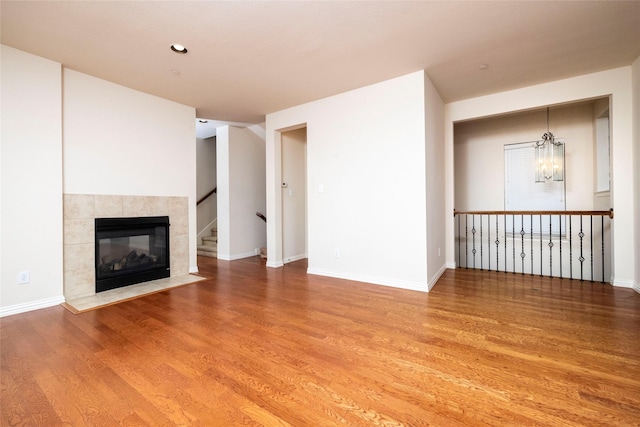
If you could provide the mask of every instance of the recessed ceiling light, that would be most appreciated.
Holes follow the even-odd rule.
[[[177,53],[184,54],[186,54],[188,51],[186,47],[180,44],[172,44],[171,46],[171,50]]]
[[[488,64],[483,64],[479,66],[479,69],[485,71],[483,70],[487,70],[489,67],[489,65]]]

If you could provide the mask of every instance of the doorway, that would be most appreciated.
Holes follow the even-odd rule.
[[[307,258],[307,173],[306,169],[307,161],[307,127],[303,127],[281,133],[281,159],[282,169],[281,173],[282,209],[282,258],[284,264]]]

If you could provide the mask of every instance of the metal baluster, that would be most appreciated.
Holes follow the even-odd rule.
[[[572,242],[572,216],[569,216],[569,246],[570,256],[569,254],[570,262],[570,279],[573,279],[573,275],[572,262],[573,258],[572,249],[573,249]]]
[[[516,266],[515,259],[515,215],[512,215],[512,251],[513,265],[512,269],[515,274],[515,264]]]
[[[468,216],[469,215],[465,214],[465,268],[468,268]]]
[[[499,215],[496,214],[496,238],[495,242],[496,248],[496,272],[499,271],[499,247],[500,243],[499,238]]]
[[[480,245],[480,268],[483,269],[483,247],[482,238],[483,234],[482,223],[482,214],[480,217],[480,241],[479,239]]]
[[[560,257],[559,255],[560,260],[559,264],[560,268],[560,275],[561,279],[563,277],[562,270],[563,261],[562,254],[562,215],[560,214],[558,215],[559,219],[559,251]]]
[[[543,243],[542,220],[542,216],[540,213],[539,218],[539,222],[540,228],[539,228],[540,248],[540,275],[543,276]]]
[[[476,267],[476,258],[475,237],[476,232],[475,223],[475,214],[473,214],[472,217],[472,247],[473,265],[473,269],[477,268]]]
[[[593,262],[594,258],[593,251],[593,215],[590,215],[590,261],[591,279],[592,283],[594,281],[594,277]]]
[[[534,252],[533,247],[533,215],[530,215],[530,241],[531,261],[531,275],[535,274],[534,273],[533,271],[534,265],[534,261],[533,256]]]
[[[520,252],[521,259],[521,263],[522,269],[521,274],[525,274],[524,271],[525,270],[524,265],[524,259],[526,255],[524,251],[524,237],[525,233],[524,228],[524,215],[521,215],[521,232],[520,230],[521,238],[521,254]]]
[[[506,217],[506,213],[504,216],[504,235],[505,239],[504,244],[504,253],[505,259],[504,272],[507,272],[507,264],[508,266],[507,259],[507,236]]]
[[[580,217],[580,231],[578,235],[580,239],[580,255],[579,260],[581,264],[580,265],[580,279],[582,282],[583,278],[583,263],[585,259],[583,256],[583,239],[584,235],[583,230],[583,219],[581,214]]]
[[[487,242],[488,244],[488,271],[491,271],[490,263],[491,247],[490,248],[491,243],[490,220],[490,215],[488,215],[488,222],[487,220],[488,226],[487,224],[488,230]]]
[[[605,283],[605,267],[604,246],[604,216],[601,216],[601,244],[602,264],[602,283]]]
[[[550,251],[550,259],[549,257],[550,265],[550,270],[549,277],[553,277],[552,268],[552,249],[554,245],[552,241],[552,215],[549,215],[549,244],[548,244]]]
[[[458,267],[459,269],[461,266],[461,262],[460,264],[461,256],[461,243],[460,224],[460,215],[457,215],[458,223]]]

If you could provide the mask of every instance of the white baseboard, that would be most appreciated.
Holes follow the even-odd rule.
[[[633,286],[633,288],[636,292],[640,293],[640,283],[635,283]]]
[[[426,291],[430,291],[435,285],[439,279],[449,267],[445,264],[446,265],[443,265],[428,283],[428,290]]]
[[[218,253],[217,256],[218,259],[229,261],[237,260],[245,258],[254,257],[258,255],[254,252],[246,252],[248,253],[236,254],[232,255],[222,254]]]
[[[612,284],[617,287],[630,288],[634,288],[635,284],[634,284],[633,280],[615,279],[614,279]]]
[[[49,298],[5,307],[0,308],[0,317],[3,317],[26,312],[50,307],[64,303],[66,301],[63,295],[57,297]]]
[[[351,274],[344,274],[346,273],[319,269],[309,268],[306,273],[311,274],[331,277],[367,283],[373,284],[423,292],[428,292],[428,287],[426,283],[418,282],[402,281],[374,276]]]
[[[299,254],[297,255],[288,257],[283,260],[283,264],[285,264],[307,258],[307,254]]]
[[[454,262],[447,262],[446,264],[446,268],[451,269],[456,269],[457,267],[456,263]]]
[[[190,267],[189,269],[189,273],[192,274],[196,274],[200,271],[199,270],[197,266],[193,267]]]
[[[284,263],[281,261],[273,262],[275,261],[267,261],[266,266],[272,268],[279,268],[284,266]]]

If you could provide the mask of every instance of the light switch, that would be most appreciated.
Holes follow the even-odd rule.
[[[323,184],[320,184],[318,187],[318,192],[320,193],[324,192],[324,188]]]

